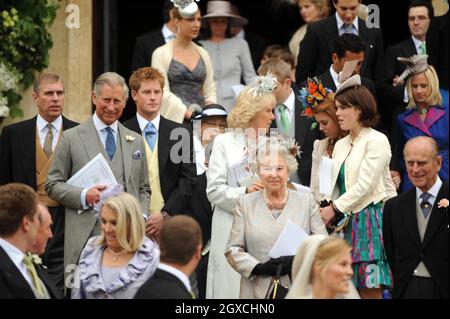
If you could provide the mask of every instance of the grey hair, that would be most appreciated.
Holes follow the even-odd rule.
[[[94,84],[93,90],[96,95],[100,95],[100,90],[104,87],[102,86],[108,85],[112,87],[120,86],[123,89],[125,101],[128,100],[129,94],[129,89],[124,78],[120,75],[114,72],[107,72],[102,74],[96,79],[96,80]]]
[[[258,148],[255,162],[251,163],[253,171],[256,173],[259,173],[262,160],[263,160],[269,156],[273,155],[277,155],[284,159],[286,163],[289,175],[297,170],[298,166],[298,163],[294,155],[292,155],[288,149],[284,145],[280,143],[269,142],[269,143],[258,146]]]

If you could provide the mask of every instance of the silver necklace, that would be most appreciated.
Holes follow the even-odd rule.
[[[120,253],[116,253],[112,251],[110,247],[107,247],[108,251],[112,254],[113,261],[116,262],[118,260],[118,256],[122,255],[122,254],[126,253],[126,250],[122,250]]]

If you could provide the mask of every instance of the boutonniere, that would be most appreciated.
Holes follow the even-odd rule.
[[[142,157],[143,156],[141,151],[139,150],[137,150],[133,153],[132,158],[135,160],[140,160]]]
[[[44,264],[43,266],[42,260],[38,255],[34,254],[30,254],[31,259],[32,263],[36,266],[39,266],[45,269],[47,269],[47,268]]]
[[[449,200],[445,198],[441,199],[438,203],[438,208],[447,208],[449,205]]]
[[[137,138],[134,136],[130,135],[126,135],[125,137],[126,141],[131,142],[135,140]]]

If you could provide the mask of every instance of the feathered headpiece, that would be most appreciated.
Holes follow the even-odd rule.
[[[398,81],[403,81],[410,76],[413,75],[424,72],[429,66],[427,62],[428,55],[415,55],[413,56],[408,58],[404,57],[398,57],[397,60],[407,65],[407,67],[403,73],[399,76]]]
[[[273,77],[270,71],[264,76],[259,76],[256,80],[251,86],[251,89],[248,91],[253,94],[253,98],[259,95],[272,94],[275,89],[277,85],[277,79]]]
[[[307,83],[307,87],[302,87],[299,92],[299,98],[305,108],[301,115],[311,117],[314,115],[313,110],[322,102],[326,95],[332,92],[331,90],[323,86],[322,82],[315,77],[313,78],[308,78]]]
[[[188,19],[194,17],[197,11],[198,11],[198,7],[195,1],[199,2],[199,0],[171,0],[171,1],[174,5],[174,7],[178,9],[179,14],[184,18]]]
[[[116,184],[109,187],[100,194],[100,200],[94,205],[94,209],[97,213],[98,217],[103,206],[103,203],[109,198],[124,192],[124,188],[121,184]]]

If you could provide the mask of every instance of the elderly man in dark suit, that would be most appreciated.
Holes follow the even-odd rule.
[[[26,184],[37,191],[40,202],[48,206],[53,221],[52,230],[54,236],[48,244],[44,257],[44,263],[49,269],[49,273],[54,277],[58,286],[62,291],[63,285],[63,257],[64,235],[64,207],[57,202],[49,198],[44,188],[49,168],[54,158],[53,154],[59,143],[64,131],[79,124],[69,120],[63,116],[65,90],[62,78],[55,74],[46,73],[39,76],[34,83],[32,96],[37,108],[38,114],[34,118],[7,126],[3,129],[0,141],[0,185],[16,182]]]
[[[383,42],[381,30],[378,28],[368,28],[365,21],[357,17],[361,0],[333,0],[334,7],[336,8],[336,14],[328,18],[308,25],[308,30],[303,40],[300,45],[300,59],[297,64],[296,73],[296,80],[298,84],[310,77],[324,73],[329,67],[331,63],[332,47],[334,40],[339,36],[345,33],[350,33],[359,35],[365,46],[365,57],[363,65],[361,67],[361,75],[373,79],[377,70],[381,65],[383,54]]]
[[[160,28],[148,32],[138,37],[136,41],[132,57],[131,67],[131,71],[134,71],[142,67],[150,66],[153,52],[157,48],[167,43],[175,38],[177,30],[174,22],[174,18],[171,16],[170,12],[173,7],[173,2],[166,0],[163,5],[162,15],[164,20],[164,25]]]
[[[160,263],[154,275],[139,289],[134,298],[137,299],[195,299],[195,295],[192,291],[188,277],[194,272],[201,257],[202,241],[201,229],[199,225],[193,218],[186,216],[175,216],[164,223],[161,230],[160,237],[160,248],[161,252],[160,259]]]
[[[421,136],[412,139],[407,142],[404,149],[404,154],[408,175],[412,183],[415,187],[409,191],[387,201],[384,208],[383,221],[383,234],[385,249],[394,279],[393,298],[410,299],[408,298],[430,299],[440,298],[449,299],[449,218],[448,214],[449,196],[448,182],[441,181],[438,175],[442,162],[437,143],[430,137]]]
[[[98,155],[102,155],[114,174],[116,181],[124,187],[125,191],[136,197],[145,213],[149,211],[150,191],[146,158],[141,135],[129,130],[122,125],[118,121],[125,107],[128,96],[128,88],[122,76],[112,72],[108,72],[99,76],[95,81],[92,96],[93,104],[97,107],[94,115],[86,122],[70,130],[65,133],[55,154],[54,160],[50,168],[45,188],[50,197],[65,205],[65,231],[64,254],[65,275],[75,270],[81,251],[89,238],[100,233],[100,225],[98,217],[94,214],[93,207],[100,199],[101,192],[106,189],[106,185],[96,185],[90,188],[84,188],[71,185],[66,182],[88,163]]]
[[[38,209],[38,197],[34,190],[27,185],[14,183],[0,186],[0,299],[45,299],[60,298],[60,295],[56,287],[40,263],[27,252],[33,249],[41,225],[40,216],[41,212]]]
[[[125,127],[143,136],[146,142],[145,149],[152,192],[149,210],[151,216],[147,224],[147,235],[157,240],[162,223],[171,216],[181,214],[186,214],[192,193],[192,186],[195,182],[196,174],[196,169],[193,157],[192,135],[189,129],[183,125],[166,119],[159,114],[163,95],[164,78],[158,70],[146,66],[135,71],[130,78],[131,95],[137,107],[137,115],[124,123]]]
[[[433,7],[429,1],[412,1],[409,6],[408,11],[408,25],[410,33],[409,38],[394,45],[387,48],[383,61],[383,67],[380,69],[378,82],[380,96],[383,100],[383,107],[381,111],[382,120],[387,128],[393,127],[396,116],[399,112],[403,111],[408,101],[404,83],[397,82],[397,78],[403,73],[407,66],[396,58],[401,57],[410,57],[417,54],[427,54],[426,41],[427,32],[434,13]]]
[[[296,141],[300,147],[301,155],[297,160],[299,164],[297,172],[290,175],[290,181],[309,187],[310,183],[311,175],[312,158],[313,144],[316,139],[320,138],[318,126],[314,126],[311,118],[302,115],[304,107],[298,97],[298,92],[294,92],[291,86],[292,81],[290,77],[291,71],[290,65],[286,62],[278,58],[274,58],[269,60],[258,69],[259,76],[264,76],[270,72],[277,80],[277,86],[274,91],[274,95],[277,101],[277,105],[274,109],[275,117],[270,128],[277,128],[283,134],[288,136]]]

